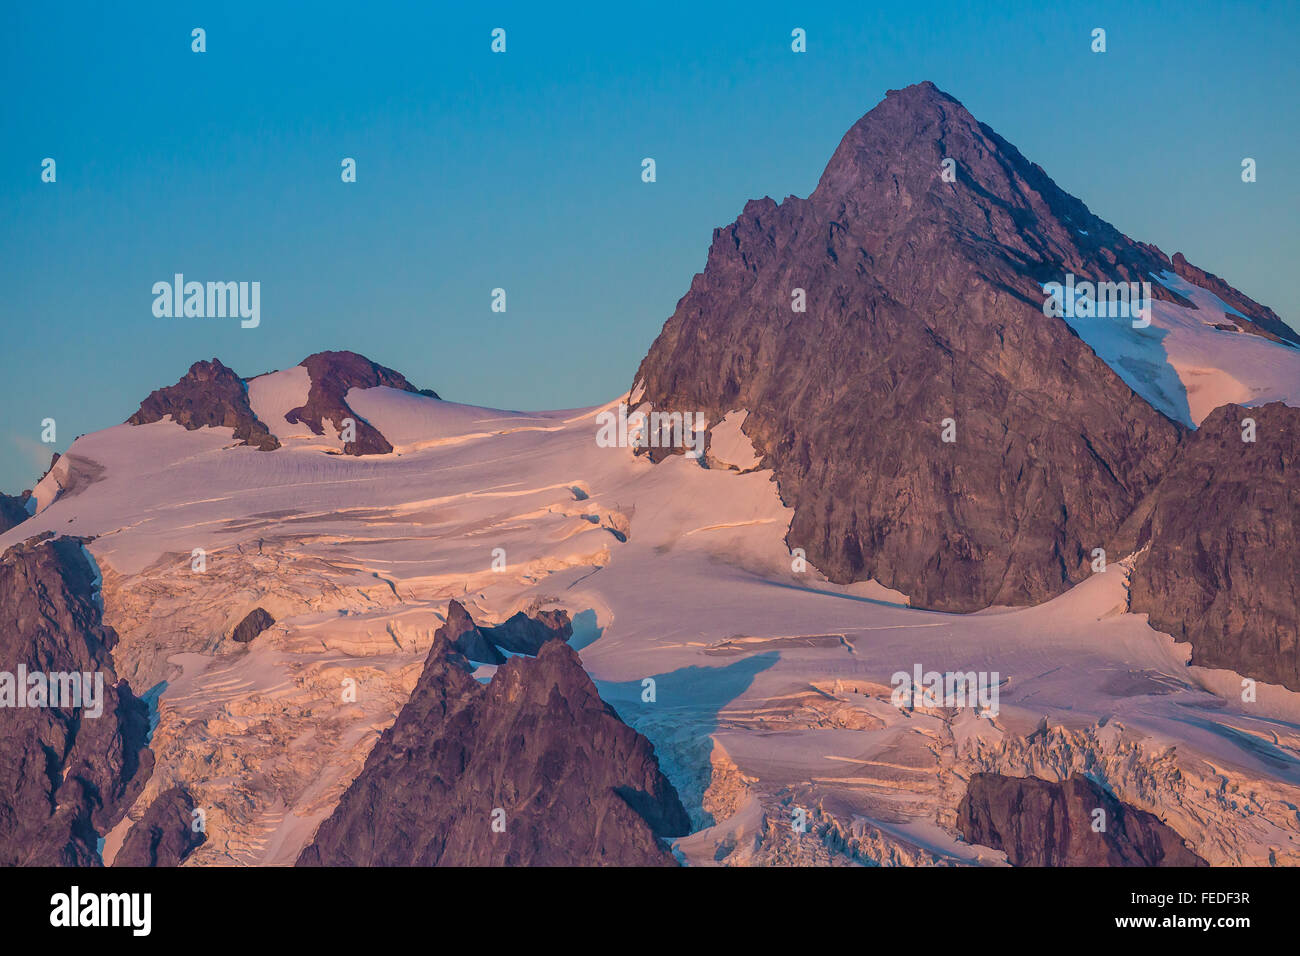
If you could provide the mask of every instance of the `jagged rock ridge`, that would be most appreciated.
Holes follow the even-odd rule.
[[[572,626],[567,613],[563,610],[539,611],[532,617],[522,612],[518,612],[502,624],[494,627],[477,625],[461,603],[453,599],[449,604],[446,622],[435,631],[435,638],[445,637],[456,651],[474,662],[501,665],[506,659],[502,651],[518,654],[536,655],[547,640],[567,640],[572,634]]]
[[[113,629],[104,626],[94,590],[96,577],[79,540],[43,535],[10,547],[0,559],[0,673],[17,676],[20,667],[30,673],[102,675],[102,713],[94,717],[90,707],[15,706],[0,688],[0,718],[4,723],[4,745],[0,750],[0,865],[101,865],[97,843],[123,816],[152,773],[153,755],[147,748],[148,711],[124,680],[118,682],[110,652],[118,639]]]
[[[1227,319],[1241,330],[1290,345],[1300,345],[1300,334],[1284,322],[1270,309],[1256,302],[1215,275],[1197,267],[1186,260],[1182,253],[1175,253],[1171,262],[1172,271],[1193,284],[1212,292],[1230,306],[1243,314],[1245,319],[1228,315]]]
[[[686,834],[691,826],[675,790],[660,771],[652,746],[602,701],[574,651],[560,640],[545,641],[536,658],[514,657],[501,666],[486,687],[472,677],[469,666],[444,635],[436,638],[412,697],[370,753],[364,768],[298,859],[298,865],[672,865],[675,861],[660,838]]]

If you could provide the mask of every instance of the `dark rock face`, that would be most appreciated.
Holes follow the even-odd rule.
[[[1153,815],[1120,802],[1088,778],[1075,774],[1063,783],[982,773],[973,775],[959,809],[958,828],[968,842],[1004,851],[1013,866],[1203,866],[1207,863],[1189,849],[1178,834]],[[1103,809],[1105,832],[1093,832],[1094,810]]]
[[[514,657],[504,664],[486,687],[478,682],[444,636],[436,638],[412,697],[369,755],[363,770],[298,859],[298,865],[671,865],[676,861],[659,838],[686,834],[690,824],[674,788],[659,770],[652,746],[603,702],[572,649],[560,641],[545,642],[536,658]],[[505,831],[493,832],[494,810],[496,814]]]
[[[235,628],[230,638],[235,642],[244,643],[250,642],[265,630],[274,624],[275,620],[265,609],[258,607],[246,615]]]
[[[299,363],[309,371],[311,383],[306,404],[288,412],[285,417],[291,423],[304,422],[317,436],[324,433],[323,422],[328,421],[341,433],[344,419],[351,418],[355,423],[355,440],[345,443],[344,453],[349,455],[386,454],[393,450],[391,445],[377,429],[351,410],[346,401],[348,389],[384,386],[436,398],[440,397],[431,390],[418,390],[398,372],[372,362],[361,355],[348,351],[326,351],[311,355]]]
[[[158,796],[145,813],[144,817],[132,827],[113,861],[113,867],[172,867],[180,865],[190,853],[205,842],[206,836],[201,832],[194,832],[192,815],[195,807],[192,797],[183,787],[173,787]]]
[[[60,459],[61,455],[57,452],[52,453],[50,464],[47,469],[42,475],[40,480],[43,480],[54,468]]]
[[[523,612],[518,612],[500,625],[484,629],[493,643],[503,650],[518,654],[536,655],[547,641],[553,640],[566,641],[572,636],[572,626],[567,612],[560,609],[538,611],[532,618]]]
[[[1300,409],[1273,403],[1259,407],[1223,406],[1212,412],[1188,438],[1162,483],[1143,508],[1145,516],[1136,544],[1150,547],[1138,557],[1131,581],[1130,610],[1148,613],[1151,626],[1193,644],[1192,664],[1224,668],[1300,691]],[[1244,418],[1256,421],[1255,442],[1242,441]]]
[[[444,625],[436,630],[434,636],[435,642],[441,639],[448,641],[452,649],[469,660],[474,662],[498,665],[503,664],[506,659],[474,622],[464,606],[454,599],[449,602],[448,614]]]
[[[21,665],[27,673],[102,675],[102,714],[93,717],[94,706],[14,706],[0,690],[0,854],[0,865],[100,865],[97,841],[122,818],[152,772],[153,754],[147,748],[148,714],[146,705],[134,697],[126,680],[117,680],[110,652],[118,638],[112,629],[104,626],[94,593],[95,575],[78,539],[41,536],[9,548],[0,559],[0,672],[16,676]],[[28,687],[16,688],[27,696]]]
[[[0,493],[0,534],[4,533],[28,518],[27,504],[30,497],[30,492],[25,492],[21,495],[13,496]]]
[[[531,617],[523,612],[518,612],[502,624],[494,627],[477,626],[461,603],[453,599],[449,604],[448,615],[445,624],[435,631],[435,639],[442,637],[449,641],[454,650],[471,661],[498,665],[506,662],[502,650],[515,654],[537,655],[543,644],[552,640],[566,641],[572,634],[572,626],[567,612],[558,609],[538,611]]]
[[[171,414],[173,420],[188,430],[209,426],[233,428],[235,437],[243,443],[267,452],[279,447],[279,441],[254,414],[248,399],[246,383],[215,357],[211,362],[197,361],[175,385],[154,391],[127,422],[133,425],[153,423]]]
[[[1179,253],[1175,253],[1171,263],[1173,272],[1189,282],[1214,293],[1226,303],[1247,317],[1249,321],[1236,320],[1239,329],[1273,340],[1300,346],[1300,334],[1284,322],[1270,309],[1254,301],[1218,277],[1191,264]]]
[[[776,475],[783,500],[796,511],[787,539],[834,582],[874,579],[908,594],[916,606],[958,611],[1043,602],[1087,576],[1090,551],[1106,541],[1153,486],[1177,449],[1181,429],[1133,393],[1060,318],[1043,316],[1043,285],[1071,273],[1097,281],[1141,281],[1171,265],[1156,249],[1131,241],[1056,186],[1044,172],[932,83],[893,92],[846,134],[809,199],[750,201],[735,224],[715,231],[705,271],[697,275],[639,369],[645,399],[662,411],[703,411],[713,423],[734,408],[750,410],[743,429]],[[956,420],[956,442],[940,441],[945,418]],[[806,290],[807,312],[792,312],[794,289]],[[942,163],[955,159],[956,182],[944,182]],[[1153,282],[1154,296],[1178,298]]]

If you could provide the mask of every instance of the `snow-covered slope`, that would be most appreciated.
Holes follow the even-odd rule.
[[[829,851],[817,842],[786,845],[790,807],[820,807],[818,820],[852,844],[859,858],[888,862],[996,862],[1001,855],[962,844],[952,825],[967,774],[982,769],[1053,775],[1081,768],[1100,776],[1125,800],[1161,813],[1211,862],[1295,861],[1300,781],[1300,696],[1268,686],[1247,706],[1236,675],[1187,667],[1188,651],[1126,611],[1126,567],[1118,564],[1042,607],[962,616],[910,609],[904,596],[869,582],[845,588],[796,569],[783,541],[790,519],[769,472],[707,468],[681,456],[653,466],[627,449],[597,446],[596,409],[528,415],[462,406],[385,388],[349,392],[351,406],[391,437],[396,453],[355,459],[331,454],[306,439],[269,453],[233,446],[229,429],[185,430],[169,422],[113,428],[79,438],[38,490],[39,514],[0,539],[0,548],[40,531],[93,536],[109,623],[120,632],[116,668],[141,691],[159,686],[158,770],[132,816],[169,785],[183,782],[207,810],[209,838],[191,862],[285,863],[295,857],[408,695],[450,597],[464,601],[476,618],[490,624],[536,602],[568,608],[584,663],[621,716],[651,738],[701,832],[681,842],[682,856],[698,862],[757,862]],[[899,710],[890,703],[891,674],[925,669],[997,672],[1000,711],[991,721],[968,710]],[[259,417],[297,400],[288,372],[250,386]],[[257,605],[278,622],[249,646],[229,641],[232,626]],[[729,462],[754,465],[731,421],[718,444]],[[1053,729],[1029,740],[1044,718]]]
[[[1072,308],[1063,319],[1134,391],[1167,416],[1186,425],[1197,426],[1214,408],[1231,403],[1251,406],[1276,401],[1300,407],[1300,349],[1238,330],[1229,317],[1245,317],[1212,292],[1201,288],[1168,270],[1151,278],[1192,303],[1194,308],[1153,298],[1149,326],[1135,329],[1131,317],[1074,317]]]

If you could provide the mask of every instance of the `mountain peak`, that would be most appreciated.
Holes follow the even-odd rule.
[[[901,89],[889,91],[884,99],[859,119],[847,132],[827,165],[817,189],[817,194],[839,196],[877,181],[887,173],[894,176],[905,166],[924,166],[937,177],[941,161],[966,146],[977,146],[981,153],[997,149],[984,134],[979,123],[960,102],[928,81]]]
[[[746,433],[777,478],[783,500],[795,507],[786,541],[834,582],[874,580],[907,594],[915,606],[961,611],[1046,601],[1090,573],[1086,555],[1137,505],[1178,446],[1179,428],[1136,395],[1061,319],[1043,315],[1043,285],[1071,273],[1119,282],[1147,279],[1170,264],[1105,223],[934,83],[921,83],[889,95],[846,132],[809,199],[749,205],[736,222],[716,233],[707,262],[635,376],[655,409],[698,409],[716,421],[733,409],[747,409]],[[959,423],[960,439],[945,444],[938,433],[944,419]],[[1074,462],[1064,483],[1051,463]],[[804,309],[792,308],[792,288],[805,293]],[[987,495],[986,488],[1010,489],[1007,495]],[[948,542],[947,551],[917,542]]]
[[[986,274],[997,271],[1001,281],[1028,300],[1041,299],[1041,285],[1068,273],[1109,277],[1119,281],[1142,281],[1171,268],[1169,260],[1153,248],[1133,241],[1064,190],[1013,145],[970,113],[962,103],[928,81],[891,92],[850,128],[831,157],[809,201],[816,219],[833,223],[873,260],[889,259],[910,249],[910,257],[962,257]],[[1159,284],[1151,292],[1157,298],[1187,304]],[[910,267],[903,262],[900,281]]]
[[[941,89],[929,79],[898,89],[891,89],[886,92],[886,99],[894,99],[917,104],[943,102],[952,104],[961,105],[955,98]]]

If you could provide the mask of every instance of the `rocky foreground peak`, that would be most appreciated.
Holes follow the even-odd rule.
[[[471,668],[446,635],[436,636],[413,695],[370,753],[363,770],[299,858],[298,865],[672,865],[675,860],[660,838],[686,834],[690,823],[673,786],[661,772],[651,743],[627,725],[601,698],[574,651],[561,640],[544,641],[536,657],[512,656],[485,686],[472,676]]]
[[[477,625],[461,603],[454,599],[450,601],[446,621],[435,633],[435,638],[445,637],[456,651],[471,661],[489,664],[503,664],[506,659],[505,653],[537,655],[545,642],[552,640],[566,641],[572,634],[572,626],[567,612],[562,610],[541,611],[532,616],[518,612],[502,624],[495,627]]]

